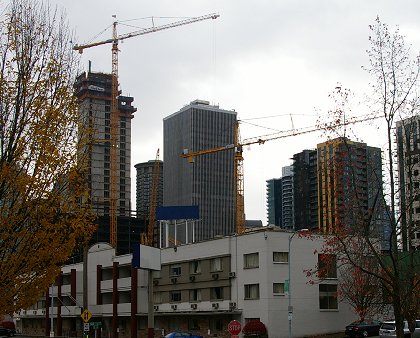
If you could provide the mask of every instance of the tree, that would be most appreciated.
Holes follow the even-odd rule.
[[[367,191],[361,191],[356,178],[362,174],[355,165],[358,156],[366,155],[351,154],[351,143],[342,130],[332,125],[327,126],[326,131],[341,132],[343,148],[327,167],[341,170],[346,181],[342,185],[352,187],[346,190],[335,187],[336,196],[340,209],[335,209],[342,217],[336,217],[333,229],[326,237],[323,252],[336,256],[342,272],[351,271],[354,277],[346,282],[355,286],[361,280],[363,284],[372,277],[383,297],[391,304],[396,322],[398,338],[403,338],[403,320],[407,319],[411,325],[420,313],[418,292],[420,284],[420,251],[415,249],[420,247],[415,234],[419,232],[420,219],[416,214],[419,209],[420,194],[418,173],[419,153],[419,81],[420,61],[418,57],[412,58],[408,47],[398,29],[392,32],[378,17],[371,27],[370,46],[368,50],[369,64],[365,69],[372,77],[370,103],[369,110],[381,119],[380,126],[377,130],[378,136],[383,130],[386,144],[383,150],[384,174],[371,170],[366,173],[365,178],[371,183]],[[349,113],[348,107],[345,103],[348,98],[347,91],[336,88],[343,104],[336,105],[337,125],[341,124]],[[355,161],[340,161],[339,154]],[[362,203],[367,193],[369,204]],[[354,302],[355,297],[349,294]]]
[[[42,2],[27,0],[13,0],[8,4],[2,4],[0,23],[1,34],[0,39],[0,272],[0,313],[11,313],[17,309],[26,308],[33,304],[55,279],[77,243],[82,243],[88,239],[93,231],[91,209],[87,195],[85,159],[83,153],[86,130],[80,125],[76,100],[73,94],[73,83],[77,68],[77,61],[71,47],[71,35],[64,16]]]

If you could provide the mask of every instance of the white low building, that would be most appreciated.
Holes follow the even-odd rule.
[[[344,331],[345,326],[357,318],[348,305],[337,300],[337,286],[339,282],[339,275],[334,274],[320,282],[310,283],[305,271],[315,268],[322,245],[322,239],[309,239],[296,233],[268,227],[237,236],[230,236],[202,242],[161,249],[161,271],[153,273],[153,306],[155,335],[177,330],[189,331],[208,337],[228,337],[227,324],[234,319],[245,325],[249,320],[258,319],[265,324],[270,338],[289,337],[289,324],[291,324],[291,336],[300,337]],[[95,330],[96,337],[130,338],[147,337],[148,289],[148,271],[131,268],[132,255],[116,256],[113,248],[103,242],[90,247],[87,263],[87,308],[84,318],[89,320],[91,330]],[[83,263],[63,267],[61,276],[46,298],[19,314],[21,330],[25,333],[50,333],[51,308],[53,312],[54,331],[56,335],[79,335],[87,325],[82,322],[83,286]],[[286,292],[290,271],[290,293]],[[52,295],[53,307],[49,306]]]

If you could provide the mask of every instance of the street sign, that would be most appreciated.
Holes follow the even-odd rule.
[[[81,315],[82,320],[86,323],[88,323],[92,316],[92,314],[87,310],[89,309],[85,309]]]
[[[94,330],[98,329],[102,327],[102,322],[89,322],[90,327]]]
[[[288,295],[289,291],[289,281],[287,278],[284,283],[284,294]]]
[[[84,332],[89,332],[90,331],[90,327],[89,323],[84,323]]]
[[[238,335],[241,331],[241,324],[237,320],[234,320],[230,321],[227,327],[228,330],[231,335],[234,336]]]

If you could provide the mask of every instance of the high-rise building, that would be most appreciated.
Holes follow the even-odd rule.
[[[195,240],[204,240],[220,235],[227,235],[235,232],[235,200],[234,149],[227,150],[195,157],[192,164],[180,156],[185,149],[189,151],[201,151],[233,144],[234,140],[234,131],[237,120],[237,112],[224,110],[206,101],[196,100],[164,119],[164,159],[163,180],[164,184],[163,195],[163,206],[178,206],[199,205],[199,219],[195,224]]]
[[[293,190],[293,166],[282,167],[282,177],[277,179],[271,179],[266,181],[267,193],[266,191],[267,205],[268,224],[278,226],[282,228],[290,229],[294,228],[294,215],[293,207],[294,209]]]
[[[79,109],[82,123],[89,126],[89,140],[85,149],[88,154],[88,180],[91,200],[95,212],[98,217],[98,228],[97,232],[92,240],[101,241],[101,240],[110,241],[110,188],[111,178],[115,178],[117,193],[117,248],[118,252],[129,252],[130,242],[129,238],[138,224],[131,220],[131,174],[131,121],[137,109],[132,105],[133,97],[118,95],[118,112],[117,143],[116,171],[111,174],[111,86],[112,78],[111,74],[88,72],[78,76],[74,86],[76,95],[79,101]],[[134,235],[139,239],[139,228]]]
[[[159,176],[157,180],[156,191],[156,207],[159,207],[163,205],[163,162],[160,160],[150,160],[147,162],[135,164],[136,172],[136,214],[138,218],[148,219],[150,208],[150,204],[152,188],[153,171],[157,169],[157,173]]]
[[[282,197],[282,222],[281,227],[288,229],[294,229],[294,203],[293,180],[293,166],[287,166],[282,168],[282,187],[281,191]]]
[[[294,222],[296,230],[307,229],[314,230],[318,230],[318,207],[317,174],[317,154],[316,150],[304,150],[301,152],[293,155],[294,188]]]
[[[319,229],[325,233],[330,233],[340,226],[350,226],[366,219],[367,214],[374,208],[376,221],[371,223],[376,229],[371,228],[379,236],[383,236],[383,204],[376,202],[382,198],[376,199],[376,195],[382,197],[382,171],[381,152],[380,148],[369,147],[365,143],[355,142],[345,138],[337,138],[317,145],[317,172],[318,194],[318,221]]]
[[[266,193],[267,215],[267,219],[268,225],[275,225],[280,227],[281,223],[282,202],[282,198],[281,192],[282,182],[281,178],[276,178],[278,179],[273,178],[266,181]]]
[[[416,116],[396,122],[397,132],[397,144],[400,206],[401,222],[401,231],[402,247],[404,251],[414,248],[420,249],[420,116]]]

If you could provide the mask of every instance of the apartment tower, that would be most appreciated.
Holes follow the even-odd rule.
[[[420,250],[420,116],[416,116],[396,122],[397,132],[397,145],[400,200],[402,250],[406,251],[414,248]]]
[[[199,205],[199,220],[194,224],[195,240],[202,240],[213,238],[218,235],[227,235],[235,232],[235,195],[234,172],[234,149],[220,151],[195,157],[192,163],[180,156],[183,151],[191,151],[196,152],[234,144],[234,131],[237,120],[237,112],[224,110],[214,105],[210,105],[208,101],[196,100],[164,119],[164,159],[165,163],[163,171],[163,200],[164,206],[180,206]]]
[[[375,214],[374,219],[370,224],[377,229],[371,229],[377,236],[383,236],[383,223],[384,207],[382,201],[383,191],[381,149],[368,146],[364,143],[355,142],[345,138],[337,138],[317,145],[317,172],[318,194],[318,225],[320,230],[325,233],[330,233],[340,226],[350,226],[358,224],[366,219],[366,215],[373,210]]]
[[[111,74],[88,72],[78,76],[74,85],[76,95],[79,100],[79,109],[82,122],[90,126],[90,138],[86,150],[89,156],[88,165],[88,179],[91,199],[94,211],[98,216],[98,229],[93,241],[110,241],[110,190],[111,174],[115,175],[117,194],[117,224],[118,242],[117,247],[129,252],[129,245],[128,237],[133,231],[135,224],[132,224],[130,217],[131,178],[130,174],[131,164],[131,121],[137,109],[132,105],[133,97],[118,95],[118,137],[116,162],[118,170],[114,173],[110,173],[111,165],[111,85],[112,78]]]
[[[163,162],[160,160],[150,160],[147,162],[139,163],[135,165],[136,171],[136,214],[138,218],[144,219],[148,219],[149,215],[150,208],[150,204],[152,192],[152,184],[154,171],[158,175],[156,187],[156,207],[159,207],[163,205]]]

